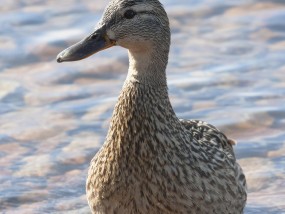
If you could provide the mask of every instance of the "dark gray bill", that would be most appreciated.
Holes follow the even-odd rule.
[[[77,43],[71,46],[60,53],[58,54],[57,58],[57,62],[71,61],[75,61],[80,60],[86,58],[95,53],[113,46],[115,45],[115,41],[109,39],[106,33],[105,27],[101,27],[84,39]]]

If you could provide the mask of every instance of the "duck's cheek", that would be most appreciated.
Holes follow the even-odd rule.
[[[106,33],[107,35],[110,40],[117,41],[116,35],[114,31],[110,29],[109,30],[108,29]]]
[[[126,38],[120,38],[116,40],[116,44],[120,46],[125,48],[129,49],[135,44],[131,44],[134,42],[130,39],[125,37]]]
[[[130,50],[131,51],[149,51],[151,49],[152,45],[150,41],[143,38],[137,37],[138,38],[134,37],[130,38],[128,37],[124,37],[126,38],[123,38],[116,40],[116,44],[120,46]]]
[[[131,40],[127,38],[126,39],[126,34],[125,34],[122,32],[116,32],[116,29],[114,30],[111,29],[107,31],[107,35],[109,39],[115,41],[116,46],[117,45],[128,49],[130,45],[129,43]]]

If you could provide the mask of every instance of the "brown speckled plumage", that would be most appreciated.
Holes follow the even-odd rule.
[[[138,83],[128,82],[124,86],[115,109],[106,141],[92,161],[87,182],[87,193],[90,206],[94,213],[166,213],[242,213],[246,198],[245,187],[245,179],[239,166],[236,162],[232,148],[224,134],[219,131],[214,127],[204,122],[198,121],[180,121],[175,115],[168,98],[167,89],[147,87]]]
[[[106,32],[108,44],[115,44],[127,48],[129,52],[130,64],[128,74],[114,111],[106,140],[103,146],[93,159],[89,170],[87,182],[87,194],[89,205],[93,213],[100,214],[168,214],[190,213],[205,214],[235,214],[242,213],[246,202],[246,183],[244,175],[236,160],[232,146],[235,142],[229,139],[212,125],[196,120],[178,120],[172,108],[168,94],[165,71],[167,63],[170,43],[170,33],[167,15],[158,0],[112,0],[108,6],[98,27],[102,31]],[[60,54],[58,58],[58,62],[74,60],[74,48]],[[127,10],[135,11],[134,17],[124,17]],[[80,55],[79,59],[85,57]]]

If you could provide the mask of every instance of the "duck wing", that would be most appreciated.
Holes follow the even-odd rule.
[[[237,141],[227,138],[226,135],[214,126],[203,121],[199,120],[188,120],[180,119],[180,121],[184,126],[184,127],[192,133],[193,138],[197,140],[198,143],[200,143],[202,147],[207,147],[206,150],[213,149],[217,149],[225,153],[231,161],[235,162],[236,158],[233,149],[233,145],[235,145]]]

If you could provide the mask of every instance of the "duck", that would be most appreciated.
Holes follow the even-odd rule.
[[[104,143],[91,161],[86,182],[86,192],[88,203],[92,213],[101,214],[227,214],[242,214],[246,204],[247,194],[246,179],[241,167],[237,162],[233,148],[235,141],[229,138],[214,126],[200,120],[186,119],[179,119],[176,115],[170,102],[168,91],[166,73],[171,40],[171,36],[168,15],[159,0],[111,0],[105,10],[94,31],[82,40],[59,53],[57,57],[58,62],[81,60],[98,52],[114,46],[120,46],[128,50],[129,66],[127,75],[113,112],[108,132]]]

